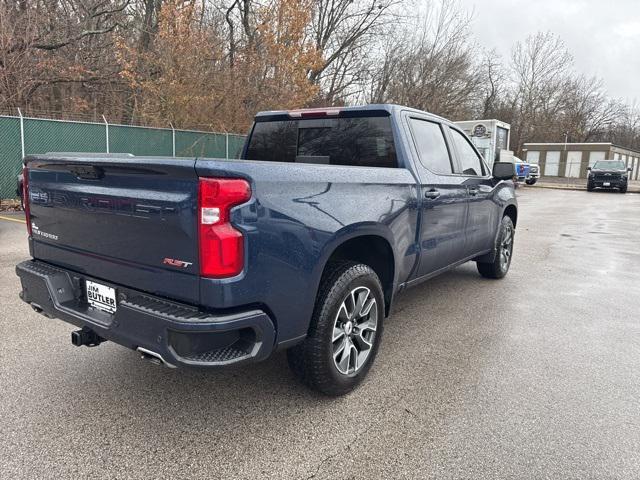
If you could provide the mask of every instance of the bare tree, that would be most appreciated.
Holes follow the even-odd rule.
[[[546,128],[562,112],[571,75],[572,58],[561,39],[549,32],[545,33],[540,32],[530,36],[523,42],[518,42],[513,49],[511,59],[512,89],[509,100],[512,110],[512,120],[511,138],[518,151],[523,143],[534,140],[549,133]]]
[[[511,57],[503,61],[495,52],[484,52],[470,37],[473,16],[462,0],[155,0],[0,0],[0,110],[16,106],[56,115],[67,112],[96,119],[103,113],[115,121],[166,124],[236,130],[245,129],[256,110],[375,102],[402,103],[451,118],[495,117],[512,124],[512,148],[518,152],[525,141],[561,141],[567,131],[571,139],[583,141],[610,140],[640,149],[640,113],[637,105],[630,106],[609,97],[601,81],[577,74],[571,56],[559,37],[550,33],[537,33],[514,45]]]
[[[6,0],[0,3],[0,104],[6,108],[15,105],[27,107],[59,110],[63,105],[84,110],[90,108],[90,100],[104,95],[117,80],[112,33],[122,24],[130,0],[62,0],[51,2],[21,0],[16,2]],[[97,85],[106,86],[101,92],[96,89]]]
[[[578,141],[587,142],[600,136],[618,122],[622,120],[626,113],[626,107],[618,101],[608,98],[604,90],[602,80],[579,76],[569,81],[566,93],[566,108],[562,117],[563,123],[563,129]]]
[[[398,21],[401,15],[396,9],[404,2],[400,0],[314,0],[312,4],[313,9],[311,27],[311,32],[314,44],[323,59],[317,66],[309,71],[309,80],[323,88],[323,101],[327,103],[344,102],[349,94],[354,94],[353,87],[357,90],[361,87],[370,69],[369,62],[381,36]]]
[[[480,90],[481,94],[479,109],[477,110],[479,117],[484,119],[494,117],[499,107],[500,101],[507,93],[506,78],[506,74],[499,55],[494,49],[484,53],[481,65],[480,64],[481,74]]]
[[[408,105],[442,115],[457,118],[469,115],[480,94],[481,75],[479,66],[474,62],[473,47],[469,40],[469,27],[472,17],[461,8],[458,2],[451,0],[441,0],[438,5],[432,5],[425,16],[416,18],[404,35],[397,35],[395,43],[388,45],[381,70],[374,75],[373,91],[377,101],[390,101]]]

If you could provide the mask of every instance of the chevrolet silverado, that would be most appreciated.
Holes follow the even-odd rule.
[[[353,390],[371,368],[382,340],[383,326],[398,292],[472,260],[483,277],[501,279],[509,270],[518,215],[513,183],[513,164],[496,162],[491,172],[465,134],[448,120],[397,104],[356,107],[264,112],[257,115],[240,159],[136,157],[130,155],[48,154],[25,157],[23,193],[31,259],[17,265],[22,299],[38,312],[78,326],[71,336],[74,346],[96,346],[108,340],[138,351],[143,358],[172,367],[217,367],[262,360],[285,348],[292,371],[307,385],[328,395],[340,395]]]

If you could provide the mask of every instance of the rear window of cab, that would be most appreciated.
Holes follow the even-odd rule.
[[[247,148],[246,159],[251,160],[355,166],[394,168],[398,166],[390,119],[388,116],[372,116],[374,117],[317,118],[256,121]]]

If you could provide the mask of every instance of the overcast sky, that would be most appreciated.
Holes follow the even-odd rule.
[[[516,41],[525,39],[527,35],[540,31],[550,31],[560,36],[574,57],[575,67],[580,72],[601,77],[610,95],[631,102],[635,99],[640,102],[640,0],[465,0],[464,5],[473,5],[475,15],[472,28],[481,46],[496,49],[507,61],[512,46]]]

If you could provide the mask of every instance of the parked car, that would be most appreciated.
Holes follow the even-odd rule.
[[[537,181],[540,175],[540,170],[538,164],[534,164],[524,161],[519,158],[514,156],[514,166],[518,182],[524,182],[528,185],[534,185]]]
[[[622,193],[626,193],[628,186],[628,173],[632,169],[626,167],[624,162],[617,160],[600,160],[595,163],[593,167],[588,167],[587,191],[592,191],[597,188],[617,189]]]
[[[538,164],[529,163],[529,174],[527,178],[525,179],[525,183],[528,185],[533,185],[537,182],[540,177],[540,168]]]
[[[530,165],[519,158],[514,156],[513,158],[516,177],[518,182],[525,182],[529,178],[530,172]]]
[[[287,349],[289,365],[302,381],[325,394],[338,395],[351,391],[369,371],[382,339],[383,326],[397,293],[468,261],[474,261],[481,276],[502,279],[509,271],[518,216],[511,163],[495,163],[492,174],[465,134],[450,122],[425,112],[391,105],[258,113],[240,160],[64,155],[38,155],[25,158],[26,211],[31,259],[16,266],[22,285],[21,298],[37,311],[80,327],[72,336],[73,345],[96,346],[107,339],[140,352],[143,357],[168,366],[214,367],[263,360],[278,350]]]

